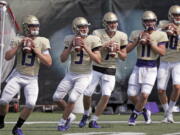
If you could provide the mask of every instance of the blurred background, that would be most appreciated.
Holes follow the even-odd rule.
[[[53,59],[53,65],[49,68],[42,66],[39,76],[39,85],[40,91],[38,100],[37,105],[49,105],[53,104],[52,100],[52,96],[58,84],[64,76],[67,68],[68,62],[64,63],[60,63],[59,56],[64,48],[63,41],[65,36],[72,33],[71,24],[73,19],[78,16],[82,16],[88,19],[91,24],[90,28],[91,31],[98,28],[102,28],[102,19],[104,14],[109,11],[116,13],[119,19],[119,27],[118,29],[130,35],[131,31],[138,29],[143,29],[141,19],[142,13],[146,10],[151,10],[155,12],[159,20],[167,20],[168,12],[169,7],[176,4],[180,4],[180,0],[167,0],[163,1],[157,0],[6,0],[13,12],[18,24],[21,26],[22,20],[23,17],[30,14],[34,15],[38,17],[40,21],[40,35],[49,38],[51,45],[51,55]],[[135,51],[130,52],[126,61],[117,61],[118,66],[116,76],[116,86],[113,92],[110,100],[108,106],[115,108],[120,105],[125,105],[129,104],[126,93],[128,80],[133,67],[136,61],[136,55]],[[156,84],[149,98],[149,101],[156,102],[159,104],[156,87]],[[100,94],[99,88],[98,86],[93,98],[94,104],[98,101]],[[168,96],[172,87],[173,86],[169,85]],[[25,99],[21,98],[20,103]]]

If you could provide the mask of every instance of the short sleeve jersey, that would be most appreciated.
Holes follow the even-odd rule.
[[[20,47],[17,52],[16,56],[17,62],[16,66],[16,70],[22,74],[32,76],[37,76],[39,71],[40,65],[40,61],[39,59],[34,52],[30,53],[24,53],[26,52],[22,51],[22,47]],[[43,37],[37,37],[33,40],[34,41],[35,47],[35,48],[39,48],[41,51],[42,52],[48,49],[50,49],[50,43],[48,39]],[[23,36],[21,36],[14,38],[14,39],[11,43],[12,48],[13,47],[17,46],[21,46],[21,41],[23,40]]]
[[[107,42],[112,41],[116,42],[119,46],[120,49],[123,45],[125,47],[128,43],[128,38],[126,33],[120,31],[116,31],[115,35],[113,37],[109,37],[106,31],[104,30],[106,29],[96,29],[98,30],[94,30],[93,33],[94,35],[98,36],[101,40],[102,44],[106,43]],[[118,57],[117,53],[115,57],[115,58],[109,56],[108,51],[106,48],[102,48],[101,51],[102,60],[101,64],[93,63],[93,65],[95,65],[99,67],[112,68],[116,68],[116,60]]]
[[[150,45],[147,44],[147,45],[138,44],[137,47],[137,57],[138,59],[147,60],[156,60],[159,56],[159,54],[152,50],[150,46]],[[168,42],[168,38],[166,33],[161,31],[153,31],[150,35],[151,39],[158,44],[155,45],[161,45],[159,44],[164,43]],[[131,41],[129,42],[136,42],[138,40],[140,33],[144,32],[141,30],[136,30],[138,31],[133,31],[130,36],[129,40]]]
[[[166,45],[166,55],[162,56],[160,59],[161,61],[170,62],[180,62],[180,25],[178,26],[177,27],[178,35],[176,35],[168,36],[169,41]],[[164,29],[170,22],[166,21],[168,22],[164,23],[160,26],[162,28],[160,29]]]
[[[70,71],[71,72],[79,74],[86,74],[91,72],[92,68],[92,61],[88,53],[83,49],[79,52],[76,52],[73,48],[70,55],[71,55],[71,61],[69,69]],[[92,50],[96,48],[101,46],[101,40],[96,36],[92,35],[88,35],[85,39],[83,39],[85,44]],[[72,43],[72,41],[74,37],[74,35],[69,35],[65,37],[64,41],[65,47],[69,47]]]

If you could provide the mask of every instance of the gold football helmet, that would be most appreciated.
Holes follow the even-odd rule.
[[[157,21],[157,17],[155,13],[151,11],[145,11],[142,16],[142,23],[146,30],[154,30],[156,27]]]
[[[40,25],[39,21],[37,17],[32,15],[27,15],[29,16],[24,17],[22,25],[23,33],[26,35],[30,35],[35,36],[39,35],[39,28],[35,30],[31,31],[30,31],[29,27],[34,26],[39,27]]]
[[[88,28],[84,31],[81,31],[80,28],[82,26],[88,26],[91,24],[87,21],[88,20],[83,17],[77,17],[73,20],[72,25],[72,29],[75,34],[82,36],[87,36],[89,31],[89,27],[86,27]]]
[[[114,32],[117,30],[118,23],[118,19],[116,15],[117,14],[115,14],[112,12],[108,12],[104,15],[103,20],[103,24],[106,30],[108,30]],[[113,28],[109,26],[109,23],[116,23],[116,24]]]
[[[175,5],[171,6],[169,10],[168,15],[169,20],[175,23],[176,24],[180,24],[180,6],[178,5]]]

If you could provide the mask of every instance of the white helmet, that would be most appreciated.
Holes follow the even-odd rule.
[[[178,5],[175,5],[171,6],[168,13],[168,17],[170,21],[175,23],[176,24],[180,24],[180,6]],[[174,15],[179,15],[179,17],[175,17]]]
[[[87,19],[86,19],[83,17],[77,17],[73,20],[72,25],[72,29],[75,34],[82,36],[87,36],[89,31],[89,27],[85,33],[80,31],[79,27],[82,26],[88,26],[91,24],[89,23],[88,23]]]
[[[142,23],[146,30],[154,30],[156,28],[157,22],[157,17],[155,13],[151,11],[145,11],[143,14],[142,19]],[[146,23],[146,21],[154,21],[154,23],[152,23],[149,27]]]
[[[103,20],[103,24],[106,30],[113,31],[114,33],[117,29],[118,23],[118,19],[116,15],[117,14],[115,14],[112,12],[108,12],[104,15]],[[117,26],[114,28],[110,28],[108,25],[108,23],[112,23],[110,22],[117,22]]]
[[[34,31],[30,31],[29,28],[31,26],[35,26],[39,27],[40,25],[39,21],[37,17],[32,15],[27,15],[29,16],[24,17],[22,25],[23,33],[26,35],[30,35],[35,36],[39,35],[39,29],[38,29]]]

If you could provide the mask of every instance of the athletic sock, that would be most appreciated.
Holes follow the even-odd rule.
[[[4,124],[5,115],[0,115],[0,124]]]
[[[25,121],[26,120],[24,120],[21,118],[19,118],[15,126],[14,125],[14,129],[21,128]]]
[[[171,100],[170,99],[168,111],[170,113],[172,113],[173,109],[174,105],[175,107],[176,102],[175,102]]]
[[[90,116],[88,115],[90,115],[89,110],[84,110],[84,115]]]
[[[164,104],[162,104],[162,105],[164,112],[168,112],[167,111],[169,107],[168,103]]]
[[[93,115],[91,119],[93,121],[97,121],[99,117],[95,115]]]

